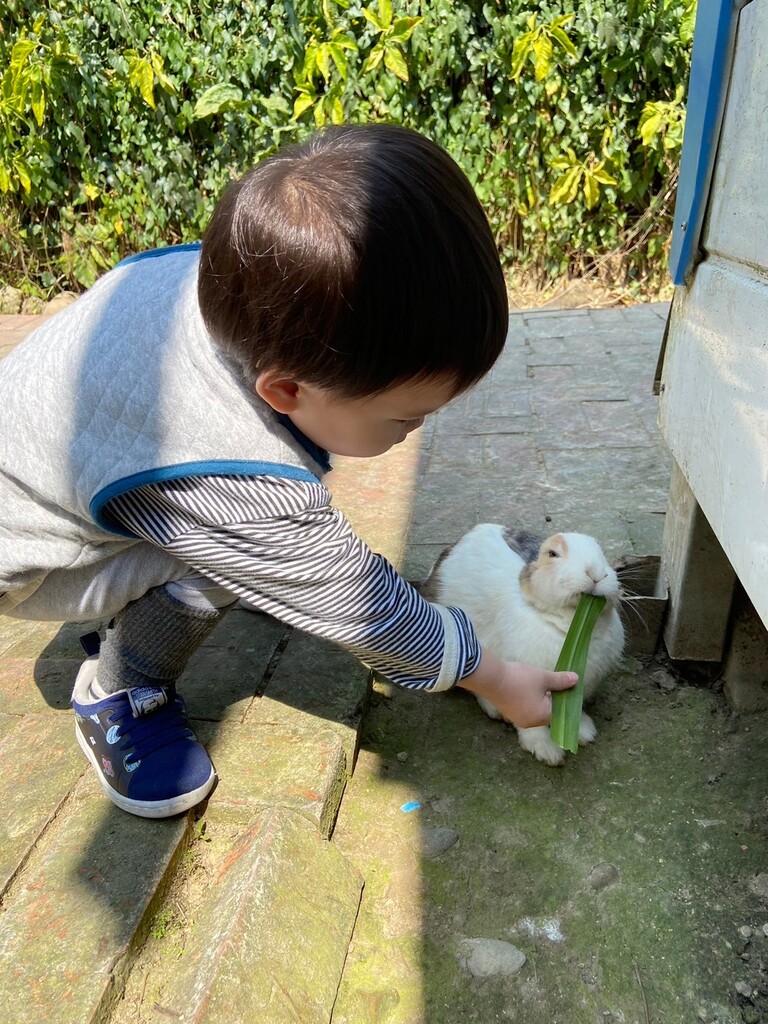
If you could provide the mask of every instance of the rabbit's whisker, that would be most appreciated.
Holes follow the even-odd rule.
[[[622,595],[620,603],[620,607],[626,610],[627,614],[631,613],[636,616],[638,621],[642,624],[647,633],[649,628],[647,623],[640,611],[636,606],[637,595],[633,596],[635,597]]]

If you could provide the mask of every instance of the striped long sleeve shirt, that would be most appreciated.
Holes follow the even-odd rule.
[[[110,501],[106,512],[134,534],[162,548],[217,584],[261,610],[314,635],[335,641],[393,682],[412,689],[443,690],[474,671],[480,661],[480,648],[470,621],[459,608],[444,609],[423,599],[386,559],[372,551],[355,533],[344,515],[332,505],[329,491],[321,484],[264,476],[221,476],[216,475],[147,484]]]

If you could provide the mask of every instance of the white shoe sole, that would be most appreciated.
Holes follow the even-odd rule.
[[[170,817],[188,811],[202,801],[211,791],[216,780],[215,770],[212,765],[210,776],[203,785],[192,791],[167,800],[149,802],[133,800],[118,793],[111,787],[103,775],[97,762],[96,758],[76,724],[75,729],[79,745],[93,767],[101,787],[112,802],[126,812],[143,817],[156,819]]]

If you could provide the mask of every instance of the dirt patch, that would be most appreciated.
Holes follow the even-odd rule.
[[[671,283],[660,288],[624,286],[598,280],[592,277],[566,278],[541,287],[535,281],[507,275],[507,289],[510,311],[537,309],[566,309],[589,308],[594,309],[630,305],[640,302],[651,302],[668,301],[672,298],[673,287]]]
[[[334,839],[367,879],[363,903],[333,1024],[486,1024],[504,1020],[541,1024],[755,1024],[766,1019],[768,939],[768,870],[764,816],[768,752],[764,739],[768,716],[735,717],[717,689],[688,685],[661,657],[641,663],[631,657],[593,704],[599,739],[559,768],[545,767],[520,749],[513,729],[487,719],[469,695],[458,692],[431,699],[378,685],[366,723],[358,769],[345,798]],[[475,977],[462,968],[461,950],[468,939],[511,943],[527,957],[516,974]],[[416,827],[455,830],[459,840],[437,857],[420,848]],[[385,995],[395,990],[401,997],[384,1011]]]

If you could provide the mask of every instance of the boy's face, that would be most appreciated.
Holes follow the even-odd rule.
[[[281,378],[268,372],[260,376],[256,390],[276,411],[286,413],[297,427],[318,446],[338,456],[370,457],[382,454],[405,439],[410,432],[422,425],[426,416],[448,403],[456,394],[455,381],[442,378],[433,378],[394,386],[372,397],[345,399],[325,389]]]

